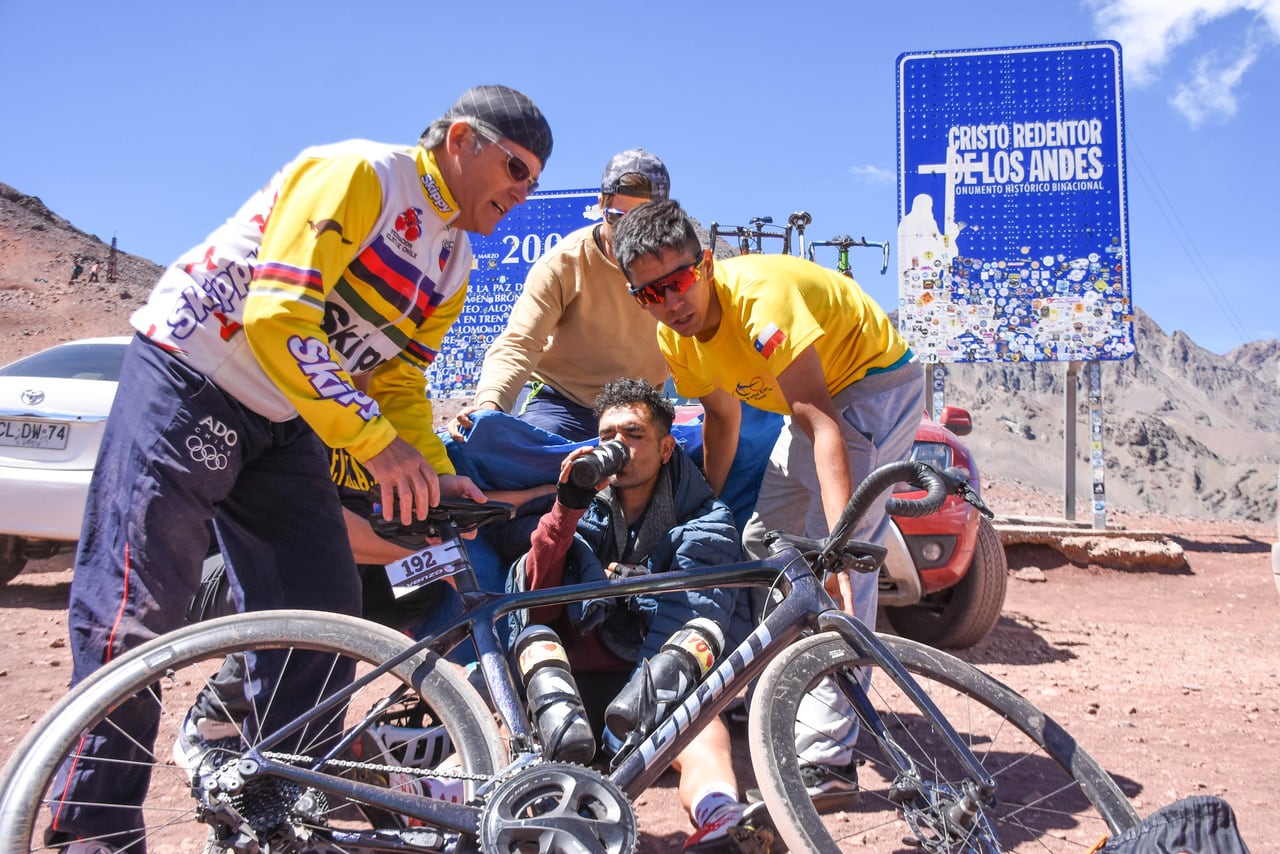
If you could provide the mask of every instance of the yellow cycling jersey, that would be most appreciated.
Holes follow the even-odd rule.
[[[721,322],[711,339],[705,342],[682,336],[667,326],[659,326],[659,344],[670,366],[678,393],[696,399],[720,387],[753,407],[790,415],[790,410],[776,378],[811,344],[819,356],[829,392],[835,394],[870,373],[895,367],[909,357],[909,349],[883,310],[852,279],[814,263],[790,256],[757,254],[715,261],[714,294],[721,308]]]
[[[167,269],[147,301],[130,319],[137,330],[190,364],[253,411],[278,423],[301,415],[330,447],[345,448],[363,462],[386,447],[398,434],[419,449],[439,473],[454,471],[434,430],[424,374],[462,308],[472,257],[468,235],[450,226],[459,211],[430,152],[357,140],[306,149],[210,236]],[[354,375],[368,375],[357,385]]]

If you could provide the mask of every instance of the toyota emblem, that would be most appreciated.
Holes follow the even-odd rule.
[[[45,393],[37,389],[28,389],[21,392],[20,398],[24,404],[31,405],[39,405],[45,398]]]

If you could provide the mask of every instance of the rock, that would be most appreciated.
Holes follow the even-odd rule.
[[[1063,555],[1073,562],[1084,565],[1090,564],[1117,569],[1138,568],[1181,569],[1187,566],[1184,550],[1180,545],[1170,540],[1139,540],[1121,536],[1105,537],[1082,535],[1061,538],[1057,546]]]
[[[1028,566],[1018,569],[1014,574],[1014,578],[1021,581],[1037,583],[1042,583],[1047,582],[1047,577],[1041,568],[1034,566]]]

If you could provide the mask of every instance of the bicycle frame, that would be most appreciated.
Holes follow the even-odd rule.
[[[634,748],[622,755],[608,777],[632,799],[653,783],[701,729],[700,724],[719,714],[745,685],[761,673],[771,660],[808,629],[838,631],[860,655],[879,665],[927,717],[964,768],[979,798],[993,794],[995,785],[951,725],[872,631],[837,608],[804,556],[793,545],[766,559],[710,568],[672,571],[655,575],[584,583],[551,589],[499,594],[472,589],[463,593],[465,612],[435,635],[421,640],[245,752],[238,769],[243,776],[271,775],[459,832],[473,832],[480,817],[480,807],[453,804],[343,778],[316,770],[340,754],[379,713],[403,694],[389,696],[310,769],[270,758],[271,748],[304,725],[345,703],[348,696],[425,648],[442,655],[469,636],[476,645],[481,670],[497,711],[508,731],[515,758],[499,777],[541,758],[508,659],[495,627],[511,612],[547,605],[568,604],[589,599],[723,587],[779,586],[784,598],[739,645],[721,659],[707,677]],[[889,746],[886,730],[859,685],[849,685],[866,724]],[[886,757],[900,774],[909,772],[911,760],[890,750]],[[469,558],[456,578],[474,580]]]

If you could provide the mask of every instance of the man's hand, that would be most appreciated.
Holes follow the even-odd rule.
[[[564,506],[571,509],[581,510],[588,507],[598,490],[608,483],[608,477],[593,487],[582,487],[575,484],[570,480],[570,471],[574,460],[593,452],[594,446],[584,446],[574,450],[562,460],[557,489],[557,501]]]
[[[645,565],[628,563],[610,562],[605,568],[606,577],[610,579],[621,579],[650,574],[650,569]]]
[[[489,499],[469,477],[457,475],[441,475],[439,479],[442,496],[465,498],[480,503],[486,503]],[[470,530],[461,533],[462,539],[473,540],[478,536],[478,530]]]
[[[396,495],[400,500],[400,521],[407,526],[415,519],[424,520],[427,516],[429,508],[438,504],[441,493],[438,475],[420,452],[398,436],[391,444],[362,464],[380,487],[383,519],[391,521]]]
[[[467,476],[445,474],[439,476],[440,492],[441,496],[464,498],[479,503],[486,503],[489,497]]]
[[[854,603],[854,595],[849,571],[840,571],[828,576],[825,585],[826,590],[838,604],[842,611],[852,616],[855,616]]]
[[[488,410],[498,411],[499,407],[495,403],[487,402],[463,408],[458,414],[446,424],[446,428],[451,437],[456,441],[466,441],[462,431],[469,430],[473,425],[473,421],[470,416],[477,411]]]

